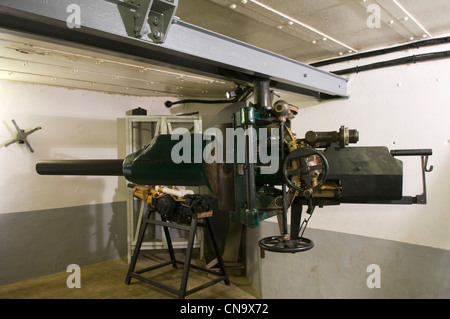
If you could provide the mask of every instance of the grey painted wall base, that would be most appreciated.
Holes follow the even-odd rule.
[[[62,208],[18,213],[0,214],[0,285],[3,285],[66,270],[68,265],[76,263],[80,266],[98,263],[127,255],[127,233],[126,202],[114,202],[114,203]]]
[[[304,236],[313,240],[315,245],[311,250],[295,254],[265,252],[265,258],[261,258],[258,242],[261,238],[280,234],[277,223],[265,221],[257,228],[247,230],[247,274],[262,298],[306,299],[311,298],[423,298],[450,298],[450,251],[412,244],[316,229],[307,229]],[[380,266],[380,288],[368,288],[367,281],[371,284],[375,271],[367,267],[373,264]]]

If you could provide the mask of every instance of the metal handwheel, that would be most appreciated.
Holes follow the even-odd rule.
[[[270,236],[272,237],[267,237],[260,240],[258,244],[263,249],[268,251],[284,253],[295,253],[309,250],[309,249],[313,248],[314,244],[312,240],[304,237],[300,238],[294,238],[287,240],[282,237],[284,236]]]
[[[329,165],[327,160],[322,153],[310,148],[298,148],[291,152],[286,158],[283,165],[283,173],[289,187],[302,192],[309,189],[313,191],[321,187],[328,177],[329,169]],[[311,166],[311,159],[308,163],[308,158],[312,158],[312,156],[316,156],[320,158],[321,163],[313,163]],[[291,168],[292,161],[298,161],[300,168]],[[294,181],[292,177],[300,175],[301,185]],[[313,186],[313,180],[315,174],[316,180]]]

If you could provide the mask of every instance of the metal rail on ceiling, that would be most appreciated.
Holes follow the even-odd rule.
[[[347,98],[347,79],[271,52],[176,19],[172,19],[169,30],[163,43],[156,43],[145,37],[136,38],[134,22],[136,13],[133,4],[117,0],[47,0],[43,1],[27,0],[0,0],[0,32],[24,34],[30,37],[105,53],[198,74],[243,83],[253,83],[256,79],[271,80],[272,86],[280,90],[323,99],[338,98]],[[72,13],[68,8],[74,5],[78,6],[81,17],[78,27],[69,27],[68,20]]]

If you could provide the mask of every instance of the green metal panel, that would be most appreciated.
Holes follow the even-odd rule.
[[[249,227],[257,227],[261,221],[276,215],[278,211],[270,207],[275,198],[281,195],[281,191],[271,186],[265,186],[262,184],[268,184],[277,185],[281,184],[281,176],[279,171],[274,174],[258,174],[257,168],[255,178],[257,189],[255,195],[255,208],[250,208],[247,199],[248,183],[245,172],[245,164],[238,162],[235,148],[234,180],[235,196],[235,211],[231,215],[231,220],[244,224]],[[255,111],[255,108],[251,106],[245,106],[238,112],[234,113],[233,120],[234,128],[245,127],[251,126],[256,124],[256,120],[261,118],[260,112]],[[252,142],[256,143],[259,139],[257,131]],[[260,126],[254,126],[256,129]]]
[[[157,136],[143,149],[127,156],[124,161],[123,166],[123,172],[126,179],[131,182],[141,185],[175,185],[192,186],[209,185],[205,169],[202,161],[198,162],[198,160],[195,156],[195,146],[183,151],[190,151],[189,160],[176,164],[172,158],[172,151],[180,141],[176,139],[172,140],[172,135],[165,134]],[[203,151],[203,142],[201,134],[188,134],[186,137],[190,138],[190,142],[192,146],[196,143],[200,143]]]

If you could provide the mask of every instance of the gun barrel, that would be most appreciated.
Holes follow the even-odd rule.
[[[123,160],[118,159],[110,160],[105,160],[50,160],[37,162],[36,167],[37,173],[41,175],[79,175],[102,176],[123,176]]]

